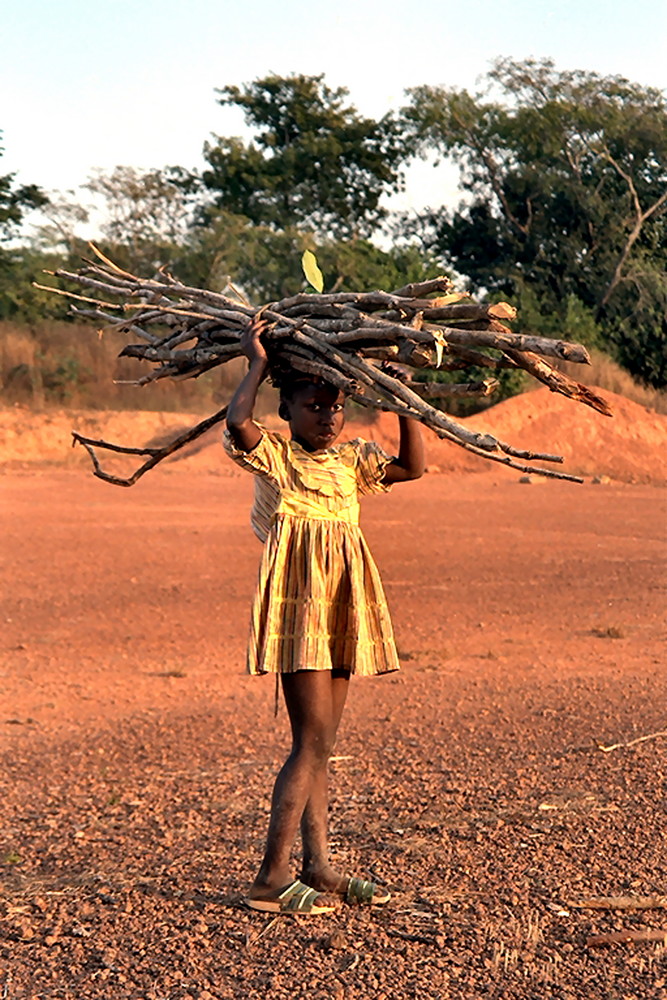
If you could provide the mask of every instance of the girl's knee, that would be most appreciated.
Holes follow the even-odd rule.
[[[335,735],[328,726],[313,726],[300,733],[296,740],[294,749],[298,754],[311,759],[317,766],[327,762],[333,750]]]

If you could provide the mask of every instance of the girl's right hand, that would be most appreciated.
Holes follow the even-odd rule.
[[[262,334],[268,327],[268,322],[260,315],[255,315],[243,332],[240,339],[240,348],[251,364],[256,361],[267,364],[268,360],[266,351],[262,343],[260,338]]]

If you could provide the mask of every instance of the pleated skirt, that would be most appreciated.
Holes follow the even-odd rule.
[[[360,528],[343,521],[278,515],[266,542],[260,567],[258,586],[252,610],[247,670],[252,674],[293,672],[300,670],[345,669],[356,675],[368,676],[397,670],[399,666],[391,621],[379,573]]]

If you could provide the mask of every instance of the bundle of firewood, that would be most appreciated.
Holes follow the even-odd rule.
[[[528,472],[581,482],[565,473],[524,464],[528,461],[563,462],[559,455],[532,453],[465,427],[425,400],[455,394],[490,395],[499,383],[492,377],[454,384],[422,379],[425,371],[522,368],[548,387],[611,416],[606,400],[556,369],[546,358],[591,363],[585,347],[565,341],[513,333],[506,324],[516,316],[514,308],[503,302],[484,306],[452,292],[451,279],[442,276],[393,291],[301,293],[255,309],[230,284],[224,293],[186,286],[164,270],[149,280],[124,271],[93,247],[96,258],[75,272],[57,270],[54,275],[80,285],[87,294],[49,288],[74,299],[73,313],[116,329],[142,342],[128,344],[120,354],[152,363],[153,369],[135,382],[139,386],[163,378],[196,377],[240,355],[240,334],[259,312],[268,325],[263,337],[269,358],[269,378],[289,368],[324,378],[360,404],[417,419],[439,436],[483,457]],[[226,407],[161,450],[127,448],[74,435],[89,450],[97,475],[120,485],[131,485],[142,473],[225,417]],[[124,453],[149,455],[148,460],[133,476],[125,480],[102,471],[95,453],[96,446]]]

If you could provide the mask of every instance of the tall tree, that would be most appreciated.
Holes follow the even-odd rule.
[[[0,177],[0,240],[6,240],[14,236],[23,219],[26,212],[47,204],[48,199],[38,186],[33,184],[16,186],[14,182],[15,174],[11,173]],[[0,145],[0,158],[5,150]]]
[[[203,173],[203,181],[213,194],[216,207],[278,230],[301,225],[325,234],[342,237],[369,236],[387,214],[380,201],[384,193],[402,188],[401,164],[406,157],[396,119],[388,114],[379,121],[363,117],[347,102],[346,88],[329,89],[321,76],[296,75],[285,77],[270,75],[241,88],[232,85],[220,89],[220,104],[242,107],[246,121],[256,134],[248,144],[234,137],[218,137],[215,143],[206,143],[204,154],[210,168]]]
[[[510,294],[531,290],[546,315],[562,317],[578,302],[629,369],[655,386],[667,382],[667,282],[664,275],[667,258],[667,104],[662,92],[624,80],[581,71],[558,72],[550,60],[522,62],[498,60],[489,76],[490,89],[484,95],[427,86],[411,90],[411,103],[404,111],[404,122],[422,150],[452,157],[459,165],[467,201],[455,211],[429,210],[419,222],[426,243],[472,279],[473,285]]]
[[[6,242],[16,237],[26,212],[48,205],[48,198],[38,186],[33,184],[16,186],[14,172],[0,176],[0,242]],[[22,297],[30,288],[31,272],[27,273],[22,249],[0,247],[0,318],[5,318],[20,314]],[[4,152],[0,146],[0,158]]]
[[[200,200],[198,180],[180,167],[144,170],[126,166],[117,166],[110,172],[97,170],[89,179],[85,186],[90,192],[104,200],[105,220],[100,228],[112,252],[131,269],[145,270],[172,262],[189,239],[195,211],[195,202]]]

